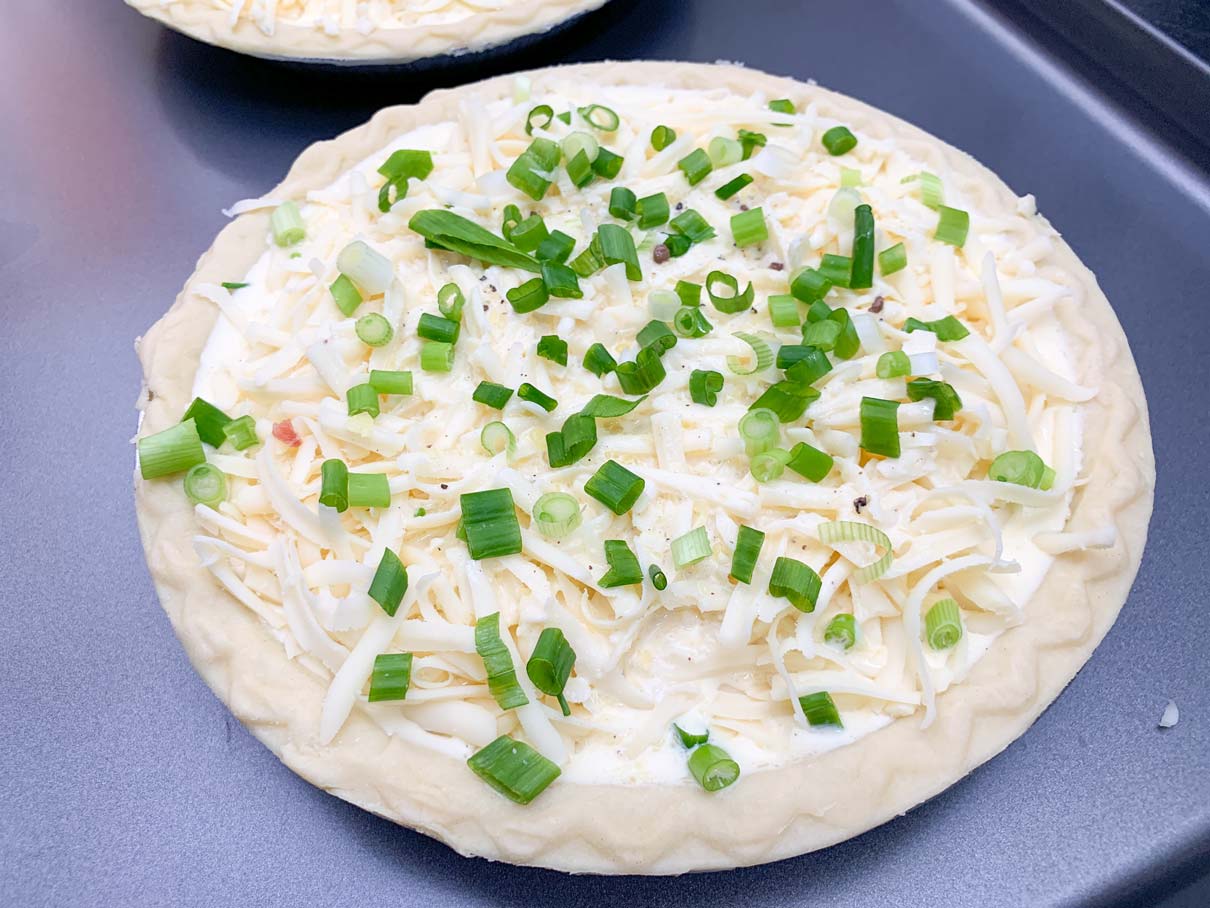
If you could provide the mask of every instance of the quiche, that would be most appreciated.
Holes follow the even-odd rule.
[[[522,39],[533,38],[564,25],[579,16],[602,6],[607,0],[125,0],[130,6],[147,16],[203,42],[259,57],[345,64],[409,64],[429,58],[485,51]]]
[[[1145,400],[1125,337],[1096,281],[1035,207],[970,158],[898,119],[819,87],[728,65],[635,62],[551,68],[435,93],[307,150],[276,189],[238,205],[171,309],[138,343],[145,374],[134,493],[148,562],[163,606],[196,669],[243,723],[295,772],[342,798],[478,856],[580,872],[669,873],[747,865],[804,853],[861,833],[936,794],[1020,736],[1090,656],[1121,608],[1139,564],[1152,502],[1154,470]]]

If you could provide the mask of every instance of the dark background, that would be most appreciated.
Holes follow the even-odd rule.
[[[559,35],[522,50],[420,71],[338,72],[250,61],[168,33],[112,0],[6,0],[0,44],[0,642],[0,903],[18,906],[150,905],[633,906],[1087,906],[1206,906],[1208,887],[1173,895],[1210,869],[1210,755],[1205,546],[1209,433],[1200,387],[1207,373],[1210,201],[1206,78],[1196,60],[1112,14],[1101,0],[743,0],[618,0]],[[1116,626],[1072,685],[1021,740],[944,794],[880,829],[823,852],[761,868],[675,879],[583,879],[459,858],[442,845],[366,814],[301,782],[253,740],[193,674],[156,602],[137,539],[130,490],[139,371],[131,341],[165,310],[223,222],[219,208],[270,189],[306,145],[363,122],[379,106],[415,100],[430,88],[547,63],[620,57],[727,59],[820,82],[905,117],[974,154],[1038,204],[1099,277],[1125,327],[1147,389],[1159,469],[1155,519],[1139,578]],[[1181,41],[1206,53],[1206,6],[1134,0],[1129,4],[1161,24],[1182,19]],[[1181,724],[1166,732],[1155,725],[1169,697],[1181,706]]]

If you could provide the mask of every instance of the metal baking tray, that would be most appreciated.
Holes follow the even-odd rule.
[[[1170,64],[1161,45],[1135,45],[1107,61],[1068,41],[1029,10],[1036,2],[957,0],[620,0],[516,54],[417,73],[313,72],[240,57],[172,34],[113,2],[48,4],[43,0],[5,0],[6,26],[0,37],[0,455],[0,766],[0,901],[13,906],[389,904],[395,906],[845,906],[1149,906],[1210,868],[1210,715],[1207,529],[1210,426],[1201,388],[1207,373],[1210,204],[1206,135],[1147,98],[1148,75]],[[432,87],[545,63],[622,57],[736,61],[825,84],[902,116],[975,155],[1038,204],[1099,277],[1129,336],[1149,397],[1159,472],[1155,516],[1140,576],[1115,628],[1064,694],[1017,743],[944,793],[886,826],[823,852],[758,868],[669,879],[580,878],[472,860],[311,788],[250,737],[193,673],[155,599],[136,533],[129,487],[139,370],[130,345],[168,306],[223,222],[220,207],[271,188],[306,145],[363,122],[378,106],[415,100]],[[1181,707],[1181,724],[1162,732],[1155,724],[1170,697]]]

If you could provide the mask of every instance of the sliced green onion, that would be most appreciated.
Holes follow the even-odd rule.
[[[786,424],[794,422],[801,418],[810,404],[821,395],[814,389],[796,382],[783,381],[776,383],[768,388],[750,405],[750,409],[764,409],[772,411],[778,418],[781,423]]]
[[[829,319],[841,326],[836,338],[833,349],[836,356],[842,359],[850,359],[859,352],[861,342],[847,310],[839,308],[830,313]]]
[[[743,160],[749,160],[757,147],[765,147],[767,143],[767,136],[761,133],[756,132],[741,128],[738,131],[738,139],[743,150]]]
[[[765,534],[753,528],[740,525],[730,571],[730,577],[745,584],[750,584],[757,561],[765,539]]]
[[[484,263],[518,268],[532,272],[540,271],[538,262],[532,257],[520,251],[509,242],[470,220],[445,209],[431,209],[417,212],[409,221],[408,227],[426,239],[426,245],[462,254]],[[347,273],[348,269],[340,268]]]
[[[350,507],[383,508],[389,507],[391,501],[388,477],[382,473],[348,473],[348,502]]]
[[[884,250],[878,254],[878,262],[880,273],[884,276],[888,276],[906,268],[907,262],[906,246],[901,242]]]
[[[743,292],[739,292],[739,283],[738,279],[727,273],[720,271],[713,271],[708,274],[705,286],[707,294],[711,302],[717,310],[726,314],[732,314],[737,313],[751,306],[754,299],[755,293],[751,281]],[[723,292],[716,292],[721,287]]]
[[[663,381],[667,374],[660,358],[663,349],[657,347],[642,347],[634,360],[621,363],[616,366],[615,373],[623,392],[634,395],[647,393],[651,391]]]
[[[482,380],[472,395],[472,400],[501,411],[514,393],[513,389],[494,383]]]
[[[507,711],[527,704],[529,700],[519,683],[510,651],[502,639],[500,631],[500,612],[493,612],[476,620],[474,635],[476,651],[483,661],[489,690],[501,709]]]
[[[441,316],[428,313],[422,313],[417,326],[417,335],[426,340],[450,344],[456,343],[460,333],[460,327],[459,323]]]
[[[401,149],[393,152],[383,164],[376,171],[386,178],[386,183],[380,190],[378,201],[379,210],[384,213],[388,212],[395,201],[406,196],[409,178],[424,179],[433,171],[434,163],[430,151]],[[390,191],[393,187],[396,191],[396,198],[392,201]]]
[[[568,346],[566,341],[556,335],[544,335],[539,339],[536,350],[537,355],[563,366],[567,366],[568,356]]]
[[[471,558],[477,560],[522,552],[522,539],[511,491],[504,488],[461,494],[460,499],[462,526]]]
[[[712,550],[710,541],[705,527],[698,527],[672,540],[671,545],[671,551],[675,567],[679,570],[687,566],[695,564],[710,556]]]
[[[584,297],[579,285],[576,273],[571,267],[554,262],[542,262],[541,270],[543,282],[551,297],[578,299]]]
[[[716,232],[700,213],[693,209],[686,209],[671,220],[670,225],[676,232],[684,236],[693,244],[701,243],[716,236]]]
[[[642,280],[642,273],[634,241],[629,231],[620,226],[611,224],[602,224],[598,231],[602,256],[607,264],[624,264],[627,278],[632,281]]]
[[[604,544],[605,556],[610,569],[599,580],[599,585],[604,588],[612,588],[628,585],[641,584],[643,575],[642,569],[637,558],[623,540],[607,540]]]
[[[532,654],[526,664],[526,672],[531,681],[540,692],[557,698],[564,716],[572,714],[563,693],[567,681],[577,656],[560,629],[555,627],[547,627],[542,632]]]
[[[531,137],[535,128],[544,129],[548,128],[554,119],[554,109],[549,105],[543,104],[534,107],[529,112],[526,118],[525,133]]]
[[[843,330],[843,325],[836,321],[829,319],[822,321],[809,321],[803,327],[803,344],[825,351],[830,351],[834,350]]]
[[[328,459],[321,464],[321,489],[318,501],[322,505],[332,508],[338,512],[343,512],[348,509],[349,473],[347,466],[344,462],[338,459]]]
[[[574,238],[560,230],[554,230],[540,243],[535,253],[535,257],[542,262],[551,261],[561,263],[565,263],[576,245]]]
[[[355,324],[355,330],[359,339],[369,347],[380,347],[390,342],[394,335],[394,331],[386,318],[379,313],[370,313],[359,318]]]
[[[231,422],[231,418],[220,409],[202,398],[196,397],[182,415],[181,423],[192,419],[201,440],[213,447],[220,447],[226,437],[224,431],[225,426]]]
[[[833,468],[834,460],[829,454],[801,441],[790,450],[791,458],[787,465],[790,469],[813,482],[820,482]]]
[[[392,701],[405,699],[409,687],[414,654],[408,653],[393,653],[376,655],[373,666],[368,697],[369,702]]]
[[[800,320],[798,309],[798,301],[791,295],[772,295],[768,301],[771,322],[776,327],[798,327]]]
[[[775,597],[783,597],[789,600],[794,607],[800,611],[809,613],[814,610],[822,583],[818,574],[810,567],[801,561],[783,556],[776,559],[768,587],[769,594]]]
[[[510,239],[517,248],[524,252],[535,252],[544,240],[549,236],[549,232],[542,218],[535,214],[524,219],[513,228]]]
[[[689,307],[697,307],[701,305],[701,299],[702,285],[697,284],[687,281],[679,280],[675,286],[674,291],[680,299],[682,305]]]
[[[943,204],[944,198],[943,184],[940,178],[930,172],[922,172],[902,179],[901,183],[918,181],[920,186],[921,199],[924,205],[935,210]]]
[[[703,337],[711,331],[713,326],[705,316],[701,308],[697,306],[682,306],[676,312],[673,319],[673,327],[678,335],[682,337],[691,338]]]
[[[611,132],[616,130],[621,122],[617,114],[613,109],[594,103],[587,106],[579,108],[578,112],[584,120],[597,129],[604,132]]]
[[[735,245],[741,248],[762,243],[768,239],[768,231],[762,208],[756,207],[732,216],[730,223]]]
[[[442,315],[455,322],[460,322],[465,302],[465,297],[457,284],[450,282],[442,286],[439,290],[437,296],[438,307]]]
[[[871,206],[863,203],[855,208],[855,232],[852,250],[852,273],[849,285],[852,289],[866,289],[872,287],[874,262],[875,222]]]
[[[529,383],[522,383],[517,390],[517,398],[535,404],[550,413],[558,407],[558,401]]]
[[[715,190],[715,196],[721,200],[728,200],[753,182],[753,177],[746,173],[738,176]]]
[[[752,457],[776,446],[780,436],[780,423],[775,413],[766,409],[754,409],[748,411],[740,420],[738,426],[739,433],[744,443],[747,456]]]
[[[880,355],[876,364],[876,376],[881,379],[889,379],[908,376],[911,372],[911,365],[909,356],[902,351],[891,351]]]
[[[593,179],[594,173],[591,159],[585,151],[580,151],[575,156],[570,158],[566,166],[568,176],[576,187],[581,188],[587,185]]]
[[[934,420],[948,420],[953,419],[955,414],[962,406],[962,401],[953,386],[943,381],[937,381],[926,378],[915,378],[907,382],[907,391],[909,399],[917,402],[927,398],[933,399],[935,403],[933,415]]]
[[[680,299],[675,292],[661,289],[649,291],[648,298],[648,309],[654,318],[661,321],[670,321],[682,306]]]
[[[763,484],[774,481],[782,476],[791,456],[789,452],[781,448],[771,448],[752,457],[750,461],[750,472],[756,481]]]
[[[655,151],[661,151],[675,141],[677,133],[669,127],[664,125],[658,125],[652,131],[650,139],[651,144]]]
[[[522,218],[522,214],[518,206],[514,204],[510,204],[505,206],[503,214],[501,230],[502,236],[511,243],[513,231],[521,222]]]
[[[692,245],[692,241],[688,236],[681,234],[671,234],[666,236],[663,245],[668,251],[670,257],[674,258],[682,256],[688,252]]]
[[[563,539],[582,524],[582,511],[579,503],[572,495],[561,492],[552,492],[541,495],[536,502],[531,515],[536,526],[543,537],[555,540]]]
[[[855,583],[862,584],[876,580],[883,576],[893,562],[892,542],[884,532],[868,524],[849,521],[834,521],[820,524],[818,530],[820,540],[827,545],[848,542],[857,542],[868,543],[883,549],[884,553],[875,561],[857,570],[852,576]]]
[[[587,416],[595,418],[614,418],[629,414],[646,399],[645,396],[634,400],[628,400],[604,394],[597,394],[581,409],[581,414]]]
[[[197,463],[189,469],[184,479],[184,490],[187,497],[193,503],[215,508],[227,497],[227,483],[225,474],[217,467],[208,463]]]
[[[363,300],[362,296],[353,281],[346,275],[342,273],[337,278],[329,287],[330,293],[337,307],[346,317],[350,317]]]
[[[860,407],[861,440],[860,447],[868,452],[894,458],[899,457],[901,451],[897,420],[898,402],[863,396]]]
[[[256,432],[256,424],[254,418],[248,414],[232,420],[223,427],[224,436],[231,444],[235,450],[244,450],[258,443],[259,439]]]
[[[411,395],[413,391],[413,380],[412,373],[408,371],[371,370],[368,383],[373,388],[377,394],[394,395]]]
[[[286,247],[294,245],[302,241],[306,235],[305,228],[297,204],[293,201],[286,201],[271,213],[270,224],[275,243],[280,247]]]
[[[816,269],[804,268],[797,273],[792,280],[790,287],[792,295],[802,302],[810,304],[823,299],[832,288],[832,283]]]
[[[585,484],[585,492],[603,504],[617,515],[625,514],[635,503],[645,487],[645,481],[639,476],[612,460],[607,460]]]
[[[668,582],[666,575],[658,565],[653,564],[649,566],[648,572],[654,588],[658,591],[662,591],[667,588]]]
[[[801,385],[810,386],[831,371],[831,364],[824,352],[813,346],[801,345],[788,345],[779,348],[777,365],[784,370],[788,380]]]
[[[597,155],[592,163],[592,170],[599,176],[605,179],[610,180],[617,177],[624,162],[624,157],[606,148],[600,148]]]
[[[822,137],[822,144],[831,156],[840,156],[850,151],[857,146],[858,140],[846,126],[835,126],[826,131]]]
[[[548,460],[552,469],[571,465],[579,461],[591,451],[597,442],[597,432],[594,418],[579,412],[567,418],[559,431],[546,434]]]
[[[421,517],[426,516],[428,510],[424,507],[418,507],[414,513],[414,517]]]
[[[680,160],[677,165],[685,175],[690,186],[695,185],[700,182],[712,171],[713,167],[709,154],[705,151],[699,148]]]
[[[699,733],[688,732],[675,722],[672,727],[680,742],[686,749],[690,750],[699,745],[708,743],[709,738],[709,733],[708,729]]]
[[[600,149],[599,143],[595,137],[586,132],[578,131],[570,134],[563,139],[561,144],[564,160],[571,162],[583,152],[589,164],[596,157]]]
[[[408,578],[407,571],[395,552],[385,548],[368,590],[369,597],[379,605],[387,615],[393,617],[396,613],[408,588]]]
[[[494,456],[507,452],[510,460],[516,449],[516,440],[514,435],[504,422],[498,420],[489,422],[482,428],[480,436],[481,446],[489,455]]]
[[[643,230],[648,230],[660,226],[668,221],[670,210],[666,194],[661,192],[640,198],[636,201],[635,210],[638,220],[638,227]]]
[[[850,188],[859,187],[863,185],[862,175],[860,170],[846,167],[840,167],[841,181],[841,186]]]
[[[527,744],[503,735],[474,754],[466,761],[472,771],[498,792],[518,804],[527,805],[557,778],[561,771],[557,765],[543,756]]]
[[[905,332],[911,333],[917,330],[925,330],[936,334],[939,341],[947,342],[960,340],[968,336],[970,332],[955,316],[946,316],[941,319],[930,321],[923,321],[913,318],[907,318],[904,327]]]
[[[948,649],[956,645],[964,634],[958,604],[953,598],[947,598],[932,604],[925,616],[925,635],[930,647],[936,650]]]
[[[1022,450],[1003,452],[993,460],[988,472],[989,480],[1011,483],[1037,489],[1047,489],[1053,481],[1053,472],[1035,452]],[[1045,482],[1049,470],[1051,483]]]
[[[434,372],[449,372],[452,368],[454,356],[454,348],[453,344],[436,341],[426,341],[421,345],[420,356],[420,366],[423,371]]]
[[[591,345],[586,352],[584,358],[584,367],[597,376],[601,376],[615,370],[617,366],[617,362],[604,346],[598,342]]]
[[[938,208],[940,216],[934,239],[960,248],[964,246],[969,232],[970,220],[969,213],[963,210],[951,208],[943,205]]]
[[[722,374],[714,370],[693,370],[690,376],[689,385],[691,399],[696,403],[711,407],[716,406],[718,393],[722,390],[724,383],[724,378]]]
[[[221,282],[222,287],[230,292],[234,292],[240,289],[246,288],[246,287],[251,285],[246,282]]]
[[[339,254],[337,260],[337,267],[342,274],[347,275],[360,290],[367,294],[372,295],[384,293],[389,287],[394,277],[394,267],[390,260],[364,242],[359,240],[346,245]]]
[[[847,650],[852,648],[856,641],[857,629],[855,617],[849,613],[842,613],[834,616],[829,622],[824,631],[824,637],[825,643]]]
[[[621,220],[632,220],[636,215],[637,200],[633,191],[625,187],[618,186],[612,189],[609,204],[609,211],[610,215]]]
[[[536,201],[542,200],[552,182],[541,174],[549,174],[558,163],[561,155],[559,145],[553,141],[539,138],[534,140],[528,148],[515,160],[506,173],[506,179],[514,187]]]
[[[636,339],[640,346],[645,347],[654,345],[658,347],[660,353],[665,352],[675,346],[678,339],[666,323],[653,319],[638,332]]]
[[[846,288],[850,286],[852,266],[852,261],[850,257],[832,254],[824,254],[820,264],[819,271],[832,285]]]
[[[604,268],[606,264],[601,253],[599,234],[594,234],[585,248],[569,264],[570,269],[579,277],[588,277]]]
[[[790,114],[794,114],[796,110],[794,103],[788,99],[777,99],[769,102],[768,109],[774,112]]]
[[[346,393],[348,415],[353,416],[363,413],[369,414],[372,418],[379,416],[380,408],[377,390],[371,384],[363,383],[349,388]]]
[[[830,694],[826,692],[817,692],[799,697],[799,703],[809,724],[814,727],[829,727],[844,728],[838,711]]]
[[[752,375],[766,371],[773,365],[774,355],[768,343],[758,336],[747,332],[736,332],[733,336],[742,341],[751,348],[755,361],[751,367],[747,367],[740,357],[731,355],[726,356],[726,363],[730,371],[737,375]]]
[[[740,777],[740,767],[722,748],[712,744],[702,744],[692,751],[688,759],[688,766],[691,774],[706,791],[715,792],[731,785]]]
[[[739,141],[723,137],[714,137],[708,144],[708,155],[714,167],[723,167],[740,162],[743,158],[743,147]]]
[[[546,285],[542,278],[533,278],[516,287],[506,291],[506,298],[516,313],[522,314],[534,311],[544,305],[549,299],[549,293]]]

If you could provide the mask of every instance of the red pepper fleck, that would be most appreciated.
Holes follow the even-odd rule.
[[[286,445],[292,447],[297,447],[301,445],[301,439],[296,432],[290,420],[287,419],[282,421],[274,423],[272,431],[273,436]]]
[[[776,262],[770,262],[769,269],[776,271],[782,271],[784,268],[784,264],[781,262]]]
[[[877,314],[883,310],[884,303],[885,301],[883,296],[877,295],[870,307],[870,312]]]
[[[656,245],[653,249],[653,259],[656,264],[661,264],[667,262],[672,257],[669,248],[663,243]]]

